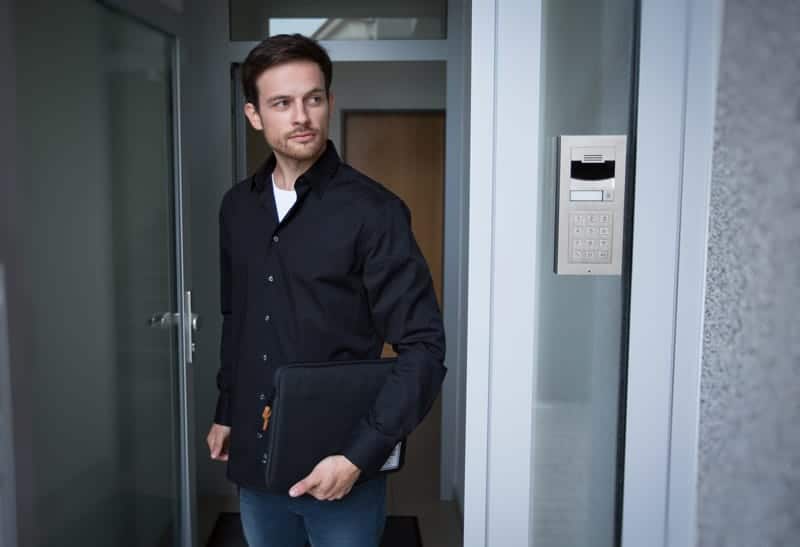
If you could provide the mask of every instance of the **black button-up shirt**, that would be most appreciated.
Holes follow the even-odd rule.
[[[387,189],[342,162],[330,140],[324,153],[296,182],[297,202],[279,223],[271,178],[276,163],[273,155],[253,176],[237,184],[224,195],[220,211],[221,307],[223,318],[220,369],[216,380],[220,391],[214,422],[231,426],[227,477],[237,484],[255,488],[264,487],[264,463],[268,449],[266,435],[262,433],[262,412],[273,393],[272,379],[276,368],[287,363],[379,358],[385,340],[398,352],[398,362],[372,408],[346,442],[342,454],[368,475],[377,472],[398,440],[409,434],[430,409],[443,381],[445,344],[441,316],[427,265],[412,234],[408,207]]]

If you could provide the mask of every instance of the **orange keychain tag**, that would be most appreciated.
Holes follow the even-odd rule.
[[[271,414],[271,407],[269,406],[265,406],[262,416],[264,422],[262,430],[266,432]]]

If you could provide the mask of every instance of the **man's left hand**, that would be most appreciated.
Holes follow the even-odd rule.
[[[326,501],[339,500],[348,494],[361,473],[360,469],[344,456],[340,455],[334,455],[326,458],[316,465],[310,474],[292,487],[289,492],[290,497],[297,497],[308,494],[319,500]]]

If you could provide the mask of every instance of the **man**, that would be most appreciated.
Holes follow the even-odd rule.
[[[273,154],[254,175],[234,186],[223,198],[220,213],[222,339],[221,366],[216,380],[220,391],[214,422],[207,437],[212,459],[228,461],[227,476],[238,485],[242,520],[248,543],[253,547],[302,547],[308,539],[314,547],[377,547],[385,521],[385,477],[377,473],[396,444],[419,424],[434,402],[444,377],[444,333],[429,271],[411,232],[409,211],[403,202],[385,188],[342,162],[327,134],[334,98],[330,91],[333,67],[327,53],[313,40],[297,35],[280,35],[265,40],[251,51],[242,67],[246,117],[253,128],[262,133]],[[267,447],[261,414],[272,395],[274,369],[287,363],[377,358],[385,340],[398,352],[398,361],[372,408],[345,442],[342,453],[326,457],[283,496],[264,491]]]

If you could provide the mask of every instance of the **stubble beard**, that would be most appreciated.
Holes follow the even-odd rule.
[[[291,160],[302,162],[308,161],[314,159],[320,155],[327,141],[319,130],[312,130],[315,134],[312,141],[305,143],[296,143],[291,140],[290,136],[300,132],[295,132],[286,136],[278,143],[271,143],[273,151],[282,155]]]

